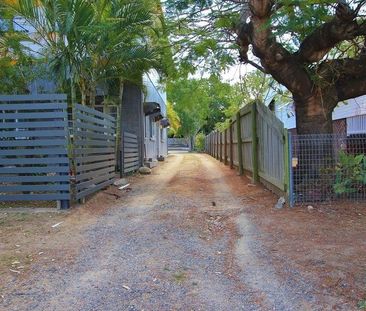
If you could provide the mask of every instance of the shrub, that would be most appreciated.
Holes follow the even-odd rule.
[[[205,147],[205,135],[202,133],[198,133],[195,137],[195,150],[198,151],[204,151]]]
[[[339,162],[336,166],[335,171],[335,184],[332,186],[336,194],[347,194],[359,192],[362,188],[366,186],[366,156],[363,154],[356,155],[348,154],[343,151],[339,152]]]

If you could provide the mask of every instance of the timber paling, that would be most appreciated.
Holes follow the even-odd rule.
[[[240,175],[249,172],[252,176],[254,182],[260,182],[273,191],[280,195],[285,195],[288,191],[289,180],[288,173],[288,156],[287,131],[282,124],[267,107],[260,103],[253,103],[244,107],[232,118],[229,127],[223,132],[215,131],[206,136],[205,144],[206,152],[212,156],[228,165],[232,168],[237,167]]]

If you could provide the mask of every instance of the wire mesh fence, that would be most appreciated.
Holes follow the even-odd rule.
[[[329,202],[346,199],[356,201],[366,200],[366,134],[349,135],[341,134],[331,134],[327,135],[291,135],[290,140],[290,168],[291,184],[290,199],[292,203]]]

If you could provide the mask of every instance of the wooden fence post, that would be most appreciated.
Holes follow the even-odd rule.
[[[243,161],[242,146],[241,127],[241,122],[240,111],[239,111],[236,116],[236,120],[237,140],[238,158],[238,161],[239,175],[243,175]]]
[[[220,162],[224,161],[223,160],[223,149],[222,151],[223,147],[223,139],[222,139],[223,137],[222,132],[219,132],[220,146]]]
[[[232,170],[234,166],[233,159],[233,139],[232,130],[233,126],[232,123],[230,123],[229,132],[230,130],[229,134],[230,150],[230,167]]]
[[[284,188],[287,202],[291,208],[291,200],[290,193],[291,189],[290,184],[290,164],[289,139],[289,134],[287,129],[284,129],[284,134],[283,132],[284,138],[284,171],[285,169],[284,176]]]
[[[258,147],[257,126],[257,110],[256,103],[255,101],[252,105],[252,111],[251,109],[252,119],[252,156],[253,176],[253,182],[257,182],[259,181],[258,160]]]
[[[212,136],[210,132],[208,142],[209,150],[208,148],[209,151],[210,156],[211,154],[211,141],[212,143],[211,136]]]
[[[218,137],[218,160],[221,161],[221,133],[219,132],[217,133]]]
[[[213,157],[216,158],[217,158],[217,146],[216,137],[217,139],[216,135],[216,132],[213,132]]]
[[[213,138],[213,134],[211,131],[210,138],[210,153],[213,158],[213,151],[214,143]]]
[[[214,149],[214,158],[218,159],[217,158],[217,141],[216,130],[213,134],[214,138],[213,136],[214,142],[214,147],[213,145]]]
[[[227,165],[227,129],[225,129],[224,134],[224,164]]]
[[[220,145],[219,136],[219,132],[216,132],[216,143],[217,141],[216,152],[217,152],[216,155],[216,159],[219,160],[220,158]]]

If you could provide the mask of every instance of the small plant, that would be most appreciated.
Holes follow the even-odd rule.
[[[183,272],[178,272],[174,274],[173,273],[173,277],[176,283],[180,284],[184,282],[185,281],[187,277],[185,273]]]
[[[358,308],[361,310],[366,310],[366,299],[364,300],[362,300],[358,302]]]
[[[366,186],[366,157],[364,154],[354,155],[346,154],[343,150],[339,154],[339,162],[336,166],[335,171],[335,184],[332,186],[336,194],[349,194],[358,192],[362,187]]]

